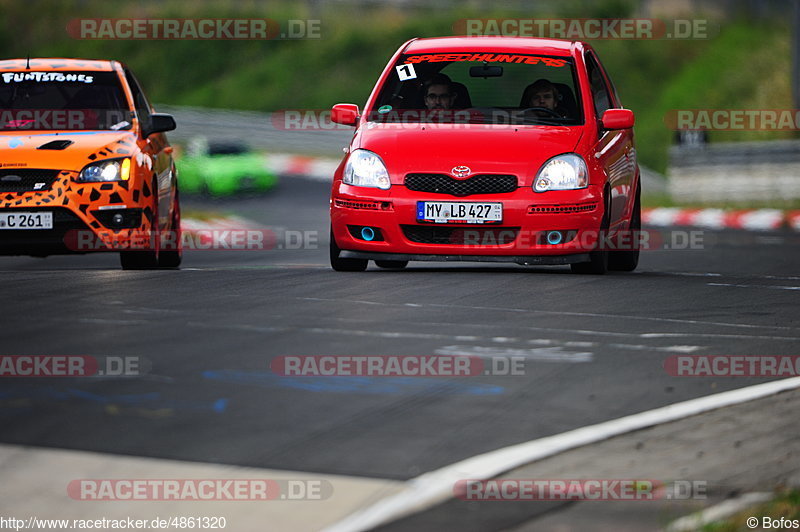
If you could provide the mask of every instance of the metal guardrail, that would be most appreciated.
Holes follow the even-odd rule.
[[[696,146],[674,146],[670,148],[670,164],[668,172],[670,194],[677,201],[702,202],[787,201],[800,198],[800,140],[779,140],[773,141],[717,143]]]
[[[733,166],[753,164],[788,163],[800,162],[800,140],[777,140],[773,141],[741,142],[714,143],[695,146],[671,146],[670,151],[670,165],[674,167],[701,166]]]
[[[156,111],[173,114],[179,127],[168,135],[172,142],[187,143],[193,138],[203,136],[213,140],[242,142],[254,148],[277,152],[301,153],[340,158],[344,147],[348,144],[353,135],[354,129],[316,130],[285,130],[274,126],[272,113],[162,105],[155,105]]]

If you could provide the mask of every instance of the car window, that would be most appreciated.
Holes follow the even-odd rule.
[[[373,121],[444,121],[448,119],[460,122],[502,124],[561,125],[577,125],[583,123],[583,114],[577,96],[574,65],[570,58],[541,56],[529,54],[501,54],[476,51],[472,52],[441,54],[407,54],[400,57],[389,77],[381,88],[374,108],[366,117]],[[546,93],[549,99],[546,104],[534,99],[538,93]]]
[[[114,72],[79,71],[45,72],[25,71],[21,72],[5,72],[0,75],[0,130],[9,131],[24,130],[82,130],[129,129],[131,114],[118,77]]]
[[[152,121],[151,116],[151,107],[144,94],[136,78],[130,70],[126,70],[125,75],[131,90],[134,102],[136,113],[143,129],[149,129]]]
[[[589,78],[591,91],[597,117],[600,119],[605,111],[613,106],[611,95],[612,93],[606,83],[601,69],[598,63],[592,54],[587,54],[587,71]]]
[[[208,155],[239,155],[249,153],[249,148],[245,145],[239,143],[229,142],[210,142],[207,151]]]

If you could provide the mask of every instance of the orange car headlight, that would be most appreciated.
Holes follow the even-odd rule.
[[[123,181],[128,180],[130,176],[131,162],[130,158],[124,158],[122,159],[110,159],[96,162],[88,165],[81,171],[77,180],[80,182],[104,182]]]

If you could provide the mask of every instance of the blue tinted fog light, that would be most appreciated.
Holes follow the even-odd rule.
[[[361,229],[361,235],[362,239],[368,241],[372,241],[375,237],[375,231],[370,227],[366,227],[366,226]]]
[[[559,231],[549,231],[546,235],[546,239],[547,243],[551,245],[555,245],[560,244],[563,240],[563,234]]]

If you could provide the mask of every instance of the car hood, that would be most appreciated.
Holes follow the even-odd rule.
[[[521,185],[529,184],[543,163],[553,156],[574,151],[582,135],[583,127],[485,125],[477,124],[381,124],[369,122],[360,128],[353,142],[353,147],[366,149],[376,153],[382,158],[392,177],[393,183],[402,183],[404,175],[411,172],[450,173],[455,166],[468,166],[472,174],[483,173],[515,174],[519,176]]]
[[[0,132],[0,167],[7,167],[53,169],[79,171],[93,160],[97,160],[134,155],[136,151],[136,136],[131,132],[89,131],[38,133],[21,134],[17,132]],[[38,149],[54,141],[71,141],[72,143],[62,149]]]

